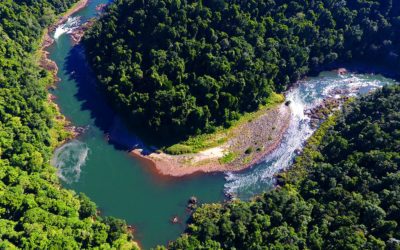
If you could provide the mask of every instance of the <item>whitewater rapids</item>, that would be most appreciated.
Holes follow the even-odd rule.
[[[57,39],[64,34],[69,34],[71,33],[77,28],[81,25],[81,17],[77,16],[78,17],[69,17],[67,21],[65,23],[58,26],[55,31],[53,37],[55,40],[59,40]]]
[[[387,84],[393,84],[396,82],[380,76],[372,75],[364,75],[350,74],[340,75],[335,72],[324,72],[319,77],[311,78],[301,81],[286,94],[286,100],[290,102],[290,106],[292,114],[289,127],[279,147],[269,155],[259,164],[244,172],[238,173],[234,173],[230,172],[226,174],[225,192],[232,194],[242,199],[247,199],[253,196],[269,189],[274,185],[274,178],[275,174],[290,167],[296,156],[296,151],[304,146],[308,138],[312,135],[315,130],[311,126],[310,119],[304,112],[321,104],[323,100],[329,97],[339,98],[339,96],[334,94],[336,89],[344,92],[348,96],[355,96],[360,95],[381,87]]]

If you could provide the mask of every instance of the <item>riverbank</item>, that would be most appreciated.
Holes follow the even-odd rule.
[[[40,56],[40,60],[39,62],[41,67],[51,72],[54,76],[54,82],[60,81],[57,77],[58,68],[55,62],[52,61],[48,58],[49,52],[45,50],[52,45],[55,41],[50,35],[50,33],[55,31],[56,28],[66,22],[70,16],[81,10],[87,6],[90,0],[81,0],[74,5],[66,12],[53,24],[45,30],[41,40],[41,46],[39,50]]]
[[[49,53],[46,49],[53,45],[55,41],[50,35],[50,33],[55,31],[56,28],[66,22],[70,16],[76,13],[84,8],[89,4],[89,0],[81,0],[74,5],[66,12],[60,16],[56,22],[43,31],[43,34],[40,43],[40,47],[38,50],[38,63],[40,67],[51,73],[51,78],[49,81],[47,88],[50,89],[56,87],[56,83],[60,81],[57,75],[59,70],[57,64],[53,61],[49,59]],[[58,146],[64,143],[68,140],[73,138],[77,136],[82,132],[82,128],[74,126],[62,115],[58,106],[55,102],[55,96],[48,92],[48,97],[47,99],[50,106],[53,107],[55,114],[54,119],[56,123],[56,131],[52,133],[52,137],[60,138],[62,139],[54,139],[60,141],[55,145]]]
[[[57,78],[58,68],[57,63],[49,58],[50,54],[46,49],[53,45],[55,41],[50,35],[60,25],[64,24],[70,16],[78,12],[87,6],[90,0],[80,0],[66,12],[60,16],[58,20],[48,28],[44,30],[42,38],[39,42],[40,46],[35,55],[36,56],[38,65],[45,70],[51,73],[47,76],[48,80],[46,86],[47,89],[55,88],[56,83],[62,79]],[[47,104],[52,108],[54,114],[53,118],[55,122],[51,131],[50,132],[52,140],[57,141],[57,144],[53,145],[53,149],[76,137],[85,131],[85,128],[74,126],[71,123],[60,111],[59,107],[55,101],[55,96],[48,92]],[[132,239],[134,231],[131,225],[125,227],[125,237],[121,241],[117,243],[120,248],[129,249],[142,249],[139,243]],[[97,216],[92,216],[95,221]],[[120,229],[124,230],[124,226]]]
[[[237,172],[248,168],[258,163],[278,147],[290,123],[290,108],[282,103],[265,110],[263,115],[254,117],[234,128],[232,133],[228,136],[218,133],[212,134],[210,139],[205,143],[200,139],[175,145],[169,148],[158,150],[152,147],[148,147],[139,141],[130,153],[144,165],[149,167],[156,173],[165,176],[180,177],[200,173],[225,172]],[[312,104],[298,115],[308,118],[312,130],[318,127],[323,119],[324,120],[336,109],[352,95],[359,91],[363,85],[356,84],[357,79],[351,79],[351,73],[345,68],[340,68],[331,71],[342,77],[350,79],[344,81],[349,84],[348,88],[343,89],[338,85],[322,94],[324,99],[317,105]],[[200,144],[211,145],[199,150],[195,148]],[[295,152],[300,152],[300,145],[295,148]],[[291,88],[295,88],[296,84]],[[297,105],[293,103],[289,105]]]
[[[218,146],[209,148],[196,153],[191,153],[179,155],[171,155],[160,151],[154,152],[150,152],[143,147],[139,147],[131,151],[134,156],[143,162],[143,164],[156,169],[157,173],[164,175],[178,177],[200,173],[222,172],[229,171],[234,172],[243,170],[252,166],[260,162],[263,158],[274,150],[280,143],[289,125],[291,113],[289,107],[282,103],[266,109],[262,111],[263,113],[245,123],[241,123],[230,131],[227,141]]]
[[[66,12],[62,15],[56,23],[49,28],[50,31],[55,31],[56,27],[66,22],[70,16],[71,16],[84,8],[88,5],[89,1],[90,0],[80,0]]]

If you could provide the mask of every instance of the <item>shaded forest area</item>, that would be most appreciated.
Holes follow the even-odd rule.
[[[394,65],[399,64],[399,44],[400,2],[390,0],[360,0],[356,1],[312,0],[200,0],[118,0],[109,6],[105,14],[86,35],[84,41],[88,57],[100,81],[115,109],[124,115],[133,126],[157,137],[157,141],[164,139],[175,142],[193,135],[210,132],[221,126],[228,127],[244,113],[254,111],[267,102],[272,92],[281,92],[307,73],[319,71],[334,64],[359,59]]]

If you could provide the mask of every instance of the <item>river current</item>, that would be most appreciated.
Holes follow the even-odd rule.
[[[341,97],[337,93],[344,93],[348,96],[353,97],[358,95],[362,95],[388,84],[394,84],[395,81],[384,77],[380,75],[368,74],[355,74],[349,73],[341,75],[333,71],[331,72],[323,72],[317,77],[311,77],[299,82],[291,89],[286,94],[286,100],[290,101],[291,115],[291,121],[288,129],[279,147],[271,154],[265,158],[262,162],[251,169],[242,173],[228,173],[226,177],[227,182],[224,186],[226,191],[235,194],[241,198],[246,199],[262,192],[271,187],[274,183],[274,175],[279,172],[288,168],[293,163],[297,150],[302,148],[307,140],[315,130],[311,125],[310,118],[304,113],[309,110],[321,104],[324,99]]]
[[[49,49],[51,59],[55,61],[59,68],[58,76],[61,80],[52,92],[57,97],[56,101],[62,112],[73,125],[85,128],[83,134],[60,147],[54,153],[52,163],[58,170],[58,174],[65,187],[87,194],[99,207],[103,215],[116,217],[124,219],[136,229],[135,236],[146,250],[159,244],[165,244],[170,240],[175,239],[185,229],[185,222],[189,215],[185,208],[188,198],[193,195],[203,203],[224,201],[224,192],[234,193],[242,199],[247,199],[272,187],[274,174],[289,167],[294,159],[296,150],[301,148],[314,131],[310,124],[310,120],[303,112],[320,104],[324,98],[334,97],[335,90],[341,90],[352,96],[366,93],[370,90],[396,82],[378,75],[366,74],[350,74],[340,75],[335,72],[324,72],[317,77],[307,78],[286,93],[286,99],[291,101],[292,120],[280,146],[262,162],[248,170],[238,173],[212,174],[179,178],[160,177],[128,153],[126,144],[133,143],[135,138],[110,108],[102,94],[96,89],[96,81],[86,62],[82,46],[74,46],[68,34],[85,21],[97,15],[96,6],[109,1],[105,0],[91,0],[88,6],[71,17],[52,34],[56,41]],[[182,223],[172,224],[169,220],[177,215]]]

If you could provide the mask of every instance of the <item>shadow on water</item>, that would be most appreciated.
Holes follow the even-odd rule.
[[[75,45],[70,51],[66,59],[64,69],[67,73],[69,80],[76,82],[78,90],[74,97],[81,103],[80,107],[81,111],[89,111],[91,119],[93,119],[93,125],[100,129],[107,139],[108,143],[113,146],[116,150],[128,152],[138,148],[143,149],[143,144],[139,137],[134,134],[125,124],[118,114],[114,112],[105,95],[99,87],[93,71],[88,64],[85,57],[84,49],[82,45]],[[222,176],[222,173],[195,173],[188,176],[180,177],[175,177],[159,175],[155,167],[151,167],[152,163],[147,160],[139,158],[135,155],[131,155],[143,164],[150,167],[145,169],[160,181],[165,181],[168,183],[181,179],[188,181],[196,179],[200,176]],[[145,147],[141,154],[147,155],[155,152],[153,148]]]
[[[98,86],[93,72],[87,62],[85,57],[84,48],[80,45],[75,45],[70,51],[66,59],[65,68],[69,78],[77,83],[78,91],[75,97],[81,102],[81,110],[89,110],[91,117],[94,121],[94,125],[100,129],[107,137],[109,142],[116,150],[130,151],[136,148],[138,148],[141,143],[138,137],[133,134],[125,125],[121,118],[113,111],[105,95]]]
[[[81,111],[86,110],[90,112],[91,117],[94,121],[94,125],[98,127],[108,138],[108,142],[118,150],[131,151],[138,148],[142,149],[142,154],[147,155],[155,152],[157,148],[148,145],[158,145],[158,147],[170,146],[180,141],[175,138],[164,140],[158,137],[154,137],[149,131],[146,131],[139,126],[134,131],[127,126],[125,120],[118,114],[114,112],[105,94],[98,85],[94,74],[86,59],[84,48],[81,44],[73,46],[66,58],[65,65],[65,70],[69,78],[77,83],[78,92],[75,96],[81,103]]]

